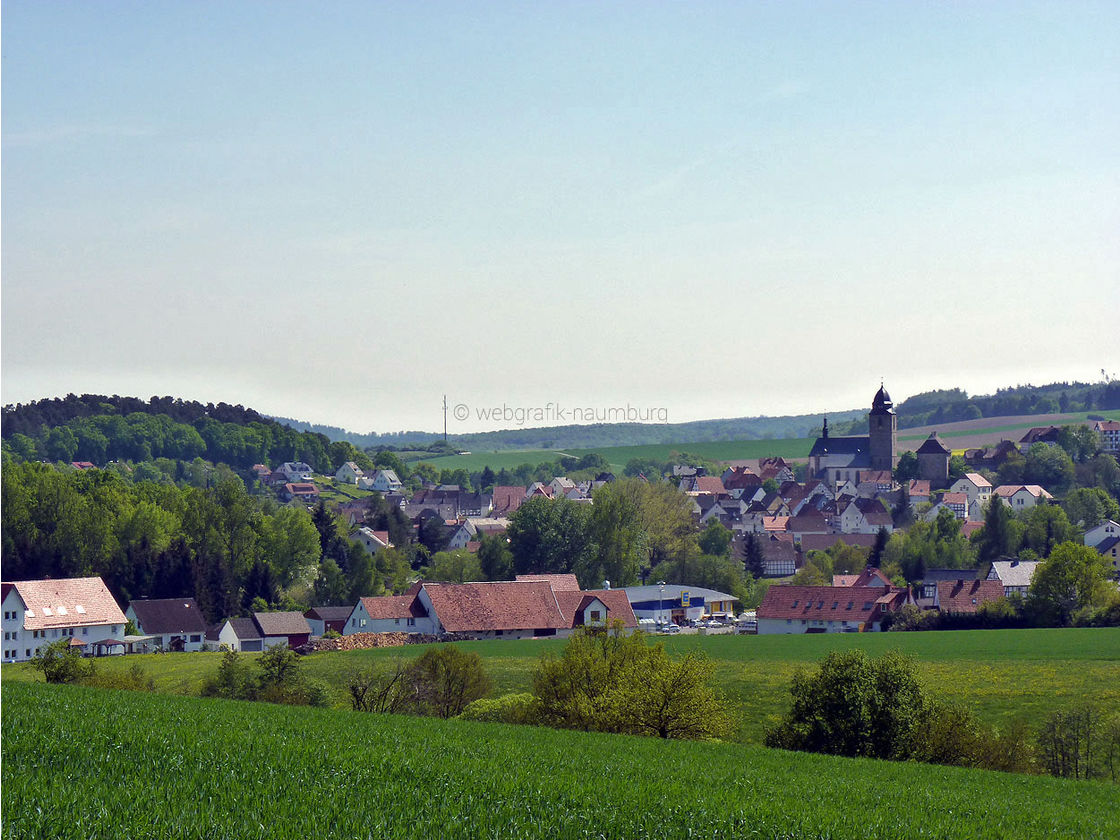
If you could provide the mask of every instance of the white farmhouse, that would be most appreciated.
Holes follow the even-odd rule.
[[[123,640],[126,618],[100,577],[20,581],[2,584],[3,616],[3,661],[8,662],[27,661],[33,657],[39,648],[62,639],[69,639],[72,646],[82,648],[85,653],[95,655],[124,652],[125,644]]]

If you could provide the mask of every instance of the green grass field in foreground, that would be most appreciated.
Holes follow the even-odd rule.
[[[766,729],[778,721],[788,708],[790,682],[798,668],[811,668],[832,650],[860,647],[875,655],[894,649],[915,657],[919,676],[933,697],[963,703],[987,723],[1000,725],[1022,716],[1034,724],[1052,709],[1072,707],[1083,701],[1097,702],[1107,708],[1120,708],[1120,628],[1093,628],[907,633],[764,636],[684,636],[664,640],[671,654],[699,648],[716,663],[716,681],[733,703],[741,728],[734,740],[760,744]],[[529,690],[535,664],[542,651],[561,651],[563,640],[459,642],[462,648],[479,652],[494,682],[494,695]],[[220,653],[196,653],[104,658],[96,662],[104,670],[126,669],[136,662],[155,678],[157,692],[197,695],[203,679],[218,669]],[[307,675],[328,683],[335,706],[348,708],[346,684],[351,674],[386,658],[419,656],[427,646],[417,645],[401,648],[319,653],[304,658],[300,665]],[[43,679],[27,665],[4,665],[3,683]]]
[[[876,838],[1114,838],[1120,835],[1120,789],[1113,785],[921,765],[788,753],[730,744],[690,743],[433,719],[385,716],[36,684],[6,683],[3,688],[3,838],[111,840],[118,838],[292,838],[442,838],[819,838],[865,840]]]

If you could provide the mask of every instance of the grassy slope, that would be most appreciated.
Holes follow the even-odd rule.
[[[562,454],[578,456],[595,452],[603,455],[615,471],[619,473],[631,458],[651,458],[666,461],[673,451],[685,451],[718,461],[749,460],[773,455],[796,460],[807,458],[813,439],[725,441],[661,444],[556,450],[522,450],[491,453],[479,451],[469,455],[434,458],[426,461],[439,469],[465,469],[476,471],[488,465],[495,470],[554,460]],[[1089,412],[1055,415],[1028,415],[965,421],[899,430],[899,451],[913,449],[933,431],[952,441],[955,450],[997,442],[1015,431],[1021,432],[1034,426],[1085,422]],[[1105,412],[1107,417],[1117,412]]]
[[[738,707],[741,729],[736,740],[760,744],[765,729],[780,719],[788,705],[790,680],[798,668],[810,668],[831,650],[860,647],[875,655],[894,648],[915,657],[921,677],[934,696],[966,704],[988,723],[1001,724],[1021,715],[1035,721],[1052,708],[1071,706],[1088,699],[1112,708],[1120,707],[1120,628],[1107,628],[788,636],[684,636],[664,640],[672,653],[698,647],[716,662],[718,683]],[[528,690],[536,658],[544,651],[559,652],[564,642],[557,640],[462,642],[463,648],[479,652],[494,680],[496,694]],[[167,654],[100,660],[98,666],[105,669],[126,668],[136,661],[155,677],[158,692],[197,694],[203,678],[216,670],[221,656],[212,654]],[[336,705],[346,707],[345,683],[351,673],[388,657],[420,655],[425,645],[402,648],[315,654],[303,660],[305,673],[330,684]],[[3,670],[4,682],[41,679],[28,665],[6,665]]]
[[[1120,835],[1120,789],[1110,785],[959,769],[788,753],[724,744],[693,744],[507,726],[279,707],[56,686],[7,684],[3,691],[4,838],[116,838],[122,836],[174,838],[522,838],[787,837],[810,838],[1111,838]]]

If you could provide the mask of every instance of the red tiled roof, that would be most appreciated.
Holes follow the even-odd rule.
[[[373,597],[364,597],[359,600],[371,619],[394,619],[423,617],[427,614],[417,595],[420,587],[413,587],[405,595]]]
[[[834,574],[832,578],[832,583],[833,587],[849,587],[854,586],[861,576],[858,574]]]
[[[297,495],[318,494],[318,490],[315,484],[306,482],[300,482],[298,483],[286,483],[284,488],[290,495]]]
[[[860,473],[860,479],[861,483],[893,484],[893,480],[892,473],[888,470],[867,470]]]
[[[36,630],[63,627],[126,623],[125,616],[100,577],[85,577],[11,582],[11,586],[15,588],[27,609],[24,620],[24,630]]]
[[[766,532],[776,531],[777,532],[786,531],[790,518],[789,516],[763,516],[763,527]]]
[[[698,476],[694,478],[695,484],[695,488],[698,492],[707,493],[717,496],[726,495],[727,492],[719,476]]]
[[[443,628],[449,632],[471,632],[505,630],[562,629],[570,626],[561,611],[551,585],[546,581],[499,582],[458,584],[426,583],[423,587]]]
[[[757,611],[758,619],[802,619],[871,622],[878,620],[883,605],[877,603],[884,595],[882,588],[860,587],[770,586]],[[891,597],[898,593],[891,592]]]
[[[968,500],[966,492],[948,492],[943,495],[942,502],[947,505],[955,504],[958,505],[967,505]]]
[[[858,576],[854,586],[877,586],[881,584],[889,588],[892,584],[889,578],[878,568],[868,566]]]
[[[908,493],[912,496],[929,496],[931,491],[930,480],[925,480],[916,479],[910,481],[908,487]]]
[[[577,577],[573,574],[542,574],[538,575],[515,575],[515,581],[522,582],[546,582],[550,584],[554,592],[571,591],[580,591],[580,586]]]
[[[625,627],[638,627],[637,618],[633,612],[629,599],[624,590],[595,590],[583,591],[557,590],[555,594],[563,614],[569,622],[568,626],[575,626],[581,617],[576,612],[582,613],[593,599],[598,599],[607,609],[607,621],[621,620]]]
[[[965,521],[961,523],[960,534],[967,538],[975,532],[981,529],[984,525],[983,521]]]
[[[492,507],[495,512],[511,513],[517,509],[525,499],[525,488],[518,486],[497,486],[493,488],[492,501]]]
[[[996,600],[1004,596],[1004,584],[998,580],[960,580],[958,581],[937,581],[937,587],[939,608],[942,612],[957,613],[975,613],[979,605],[985,602]]]

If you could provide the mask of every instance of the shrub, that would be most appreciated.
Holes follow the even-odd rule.
[[[529,692],[504,695],[496,698],[481,698],[472,702],[465,707],[459,718],[465,720],[518,724],[533,724],[537,722],[534,696]]]
[[[321,638],[326,639],[335,639],[342,638],[342,634],[336,630],[332,629],[328,629],[323,633]]]
[[[243,661],[237,651],[227,649],[223,655],[216,676],[205,678],[200,693],[202,697],[220,697],[228,699],[242,699],[249,700],[256,699],[257,693],[256,683],[251,674],[248,664]]]
[[[1110,778],[1115,782],[1120,776],[1120,715],[1107,716],[1098,707],[1086,705],[1067,711],[1054,711],[1044,722],[1038,734],[1038,753],[1040,764],[1052,775],[1077,779]]]
[[[546,655],[538,663],[533,682],[540,720],[547,725],[562,728],[655,735],[665,738],[710,739],[725,737],[733,728],[724,699],[711,687],[712,665],[697,652],[676,661],[668,657],[661,642],[650,647],[640,631],[624,637],[620,631],[594,632],[580,630],[571,636],[561,657]]]
[[[74,683],[93,674],[93,664],[84,661],[80,653],[70,645],[70,639],[64,638],[40,648],[32,659],[32,667],[43,672],[45,681],[49,683]]]
[[[376,667],[354,673],[347,684],[352,709],[356,711],[383,713],[400,713],[414,710],[414,693],[408,671],[401,659],[397,658],[391,663],[381,663]]]
[[[912,661],[892,651],[873,661],[863,650],[830,653],[821,663],[816,673],[798,672],[791,688],[792,708],[781,723],[766,734],[766,746],[795,750],[902,760],[918,756],[918,737],[926,721],[927,702],[917,681]]]
[[[486,695],[490,690],[491,682],[483,667],[481,657],[475,652],[467,653],[451,645],[447,645],[427,651],[408,667],[408,678],[415,697],[415,707],[418,712],[445,718],[453,717],[461,713],[467,704]]]

